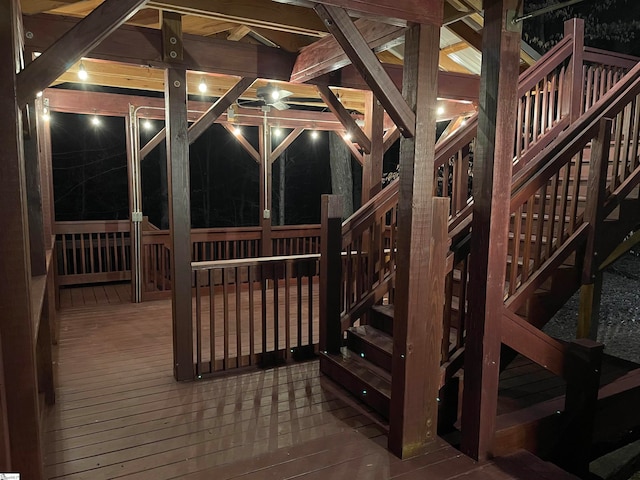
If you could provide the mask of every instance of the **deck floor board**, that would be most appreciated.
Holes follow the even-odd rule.
[[[191,382],[175,383],[172,373],[171,305],[167,300],[130,304],[126,295],[128,285],[99,285],[88,294],[79,289],[62,289],[59,315],[60,341],[55,348],[57,391],[57,404],[48,410],[44,427],[46,473],[50,479],[211,479],[372,479],[455,478],[500,480],[519,478],[512,474],[507,475],[492,463],[478,464],[438,438],[429,453],[407,461],[401,461],[386,450],[386,434],[376,417],[319,374],[317,361],[294,363],[275,369],[258,369]]]

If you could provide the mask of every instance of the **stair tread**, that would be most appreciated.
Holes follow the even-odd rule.
[[[388,317],[393,318],[394,312],[394,308],[393,304],[387,304],[383,305],[373,305],[372,310],[379,312],[379,313]]]
[[[359,337],[370,344],[390,355],[392,354],[393,346],[393,340],[391,336],[370,325],[361,325],[363,326],[351,327],[348,329],[351,333]]]
[[[323,355],[352,374],[387,398],[390,398],[391,392],[391,377],[390,373],[344,348],[339,354],[325,353]]]

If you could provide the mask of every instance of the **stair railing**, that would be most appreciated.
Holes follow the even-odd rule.
[[[513,311],[522,305],[531,292],[541,285],[553,270],[584,243],[589,229],[598,229],[600,225],[590,225],[584,218],[585,206],[590,201],[602,202],[604,218],[640,183],[640,161],[638,157],[640,140],[640,63],[565,131],[566,132],[534,161],[539,165],[536,169],[528,169],[514,180],[511,207],[512,236],[511,263],[507,275],[506,305]],[[588,159],[592,153],[592,140],[597,140],[601,121],[606,118],[616,119],[611,123],[611,141],[607,141],[608,169],[604,199],[599,197],[586,189]],[[535,249],[529,246],[535,237]]]

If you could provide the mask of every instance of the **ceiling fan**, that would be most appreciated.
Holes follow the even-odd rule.
[[[291,107],[283,101],[287,98],[294,94],[288,90],[281,89],[270,83],[265,86],[258,87],[256,91],[257,96],[265,105],[274,107],[278,110],[285,110]]]

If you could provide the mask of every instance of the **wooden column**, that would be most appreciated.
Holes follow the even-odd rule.
[[[168,183],[170,192],[169,213],[171,259],[172,303],[174,354],[174,375],[177,380],[190,380],[194,377],[191,278],[191,229],[189,147],[188,138],[186,71],[181,67],[169,67],[165,73],[165,96],[167,160]],[[178,59],[182,57],[181,21],[178,15],[163,12],[163,33],[165,57]]]
[[[341,195],[322,195],[322,207],[321,219],[322,219],[320,244],[321,248],[320,269],[319,310],[319,347],[321,352],[338,353],[342,344],[340,316],[340,302],[342,234],[342,218],[343,208]]]
[[[442,307],[444,300],[444,275],[441,279],[443,290],[437,291],[432,283],[436,276],[430,266],[437,245],[432,244],[433,226],[432,208],[433,204],[437,80],[440,27],[433,25],[413,25],[405,35],[405,57],[403,83],[403,95],[409,107],[415,112],[416,125],[414,138],[402,138],[400,148],[400,164],[401,174],[399,191],[396,290],[394,306],[392,380],[390,416],[389,449],[403,459],[423,453],[436,438],[437,416],[437,401],[439,382],[440,348],[442,329]]]
[[[612,119],[601,119],[597,137],[593,139],[587,191],[589,192],[584,214],[584,221],[589,224],[589,233],[584,251],[584,255],[578,321],[577,338],[590,338],[594,341],[597,336],[600,302],[602,286],[602,274],[599,268],[600,263],[604,260],[599,258],[598,254],[602,232],[602,223],[604,219],[604,203],[606,192],[607,173],[611,139]]]
[[[372,92],[365,92],[365,121],[364,132],[370,141],[370,153],[364,155],[363,173],[362,180],[362,204],[366,203],[367,201],[381,191],[382,185],[384,146],[383,138],[384,136],[384,110],[379,102],[375,97]]]
[[[39,145],[39,162],[41,194],[45,244],[49,249],[52,235],[54,235],[54,226],[55,218],[53,192],[52,163],[51,151],[50,122],[43,117],[45,107],[48,115],[48,99],[42,97],[36,100],[36,118],[37,134]]]
[[[573,38],[573,47],[571,60],[565,76],[565,94],[563,98],[562,112],[563,116],[568,115],[572,124],[581,114],[584,90],[583,66],[584,46],[584,20],[575,18],[565,22],[564,27],[564,36],[571,35]]]
[[[27,188],[27,199],[30,243],[31,273],[35,276],[46,274],[46,251],[43,224],[43,217],[40,181],[39,150],[36,125],[36,116],[35,99],[27,103],[23,111],[23,126],[25,137],[24,144],[25,172]]]
[[[0,65],[4,65],[0,72],[0,109],[3,113],[3,125],[0,131],[0,215],[2,219],[2,233],[0,237],[0,312],[0,343],[4,380],[0,388],[0,395],[6,392],[6,403],[0,404],[0,427],[8,426],[0,431],[2,449],[0,455],[2,471],[20,472],[24,479],[44,479],[35,355],[35,335],[31,304],[31,274],[25,169],[23,146],[22,116],[17,104],[16,72],[21,66],[21,38],[18,34],[21,15],[18,0],[0,0]],[[10,464],[7,463],[6,448],[10,444]]]
[[[468,289],[469,314],[465,347],[465,364],[461,448],[464,453],[476,459],[485,459],[490,455],[495,428],[500,360],[500,323],[502,314],[509,227],[512,162],[516,119],[516,101],[521,32],[510,22],[518,5],[519,0],[490,0],[484,2],[485,12],[481,85],[480,89],[477,151],[474,160],[474,174],[473,189],[474,201],[471,244],[470,277]]]

